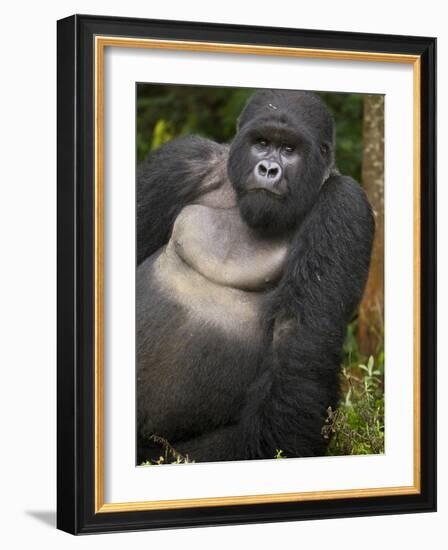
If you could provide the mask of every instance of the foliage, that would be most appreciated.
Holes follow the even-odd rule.
[[[357,321],[349,325],[344,350],[344,359],[341,376],[342,398],[336,410],[328,409],[328,415],[322,431],[323,436],[330,439],[327,455],[344,455],[377,454],[384,453],[384,354],[382,341],[375,355],[368,358],[362,357],[358,352],[356,336]]]
[[[161,446],[163,450],[163,455],[159,456],[158,460],[147,460],[141,463],[140,466],[148,466],[168,464],[183,464],[194,463],[194,460],[190,460],[189,455],[183,455],[176,450],[165,438],[153,434],[150,438],[151,440]]]
[[[140,84],[138,88],[137,99],[137,160],[142,161],[149,151],[176,137],[189,134],[197,134],[214,140],[221,143],[229,142],[234,136],[237,118],[248,99],[253,93],[253,89],[197,86]]]
[[[137,162],[142,161],[149,151],[178,136],[189,134],[198,134],[221,143],[230,142],[235,134],[237,118],[254,89],[176,85],[139,84],[137,95]],[[325,92],[320,94],[335,118],[337,143],[336,156],[338,166],[342,173],[349,175],[360,181],[361,174],[363,95],[357,94],[335,93]]]
[[[337,165],[341,173],[351,176],[357,181],[361,181],[361,165],[363,149],[362,129],[363,113],[363,94],[353,94],[324,92],[319,94],[320,95],[335,119],[336,131],[336,157]]]
[[[283,451],[280,449],[276,449],[275,455],[274,458],[277,459],[282,459],[287,458]]]

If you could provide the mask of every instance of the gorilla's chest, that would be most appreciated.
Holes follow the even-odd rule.
[[[261,239],[242,221],[237,208],[217,209],[202,205],[192,205],[183,209],[176,220],[170,241],[153,264],[154,274],[158,286],[174,301],[185,309],[190,317],[222,327],[229,331],[246,335],[257,333],[260,329],[258,321],[264,299],[275,286],[281,276],[288,249],[288,241],[279,239]]]
[[[205,204],[188,206],[178,216],[169,243],[156,254],[150,257],[138,267],[136,284],[138,381],[140,423],[148,433],[159,433],[173,441],[197,430],[209,422],[213,425],[232,421],[240,409],[247,388],[253,380],[265,348],[266,340],[262,322],[264,307],[281,275],[288,247],[286,242],[261,240],[250,232],[234,209],[218,209]]]
[[[277,282],[282,272],[287,250],[287,240],[261,238],[243,222],[237,208],[218,209],[200,205],[192,205],[183,209],[176,221],[168,247],[197,273],[216,285],[245,291],[258,292],[263,291]]]

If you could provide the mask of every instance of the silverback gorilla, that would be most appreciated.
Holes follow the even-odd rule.
[[[163,453],[154,435],[164,439],[178,452],[196,462],[272,458],[279,449],[288,457],[325,455],[326,442],[321,434],[328,408],[337,405],[341,352],[346,326],[360,301],[368,272],[374,229],[372,212],[361,186],[349,177],[338,174],[334,160],[334,121],[319,97],[311,92],[264,90],[255,93],[239,116],[237,134],[229,147],[195,136],[176,139],[151,153],[137,170],[137,256],[136,297],[137,345],[137,461],[156,459]]]

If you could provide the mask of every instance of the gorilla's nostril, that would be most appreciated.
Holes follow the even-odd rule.
[[[268,175],[268,178],[273,178],[277,177],[278,173],[279,173],[279,169],[276,167],[272,167],[274,168],[270,168],[267,175]]]
[[[260,175],[265,176],[267,173],[267,169],[265,165],[264,164],[260,164],[258,168]]]

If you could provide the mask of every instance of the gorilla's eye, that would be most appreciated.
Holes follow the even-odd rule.
[[[288,144],[283,144],[282,147],[282,152],[286,154],[292,154],[294,151],[294,147]]]
[[[268,146],[268,142],[266,139],[262,138],[261,138],[256,141],[257,148],[258,147],[261,149],[266,149]]]

